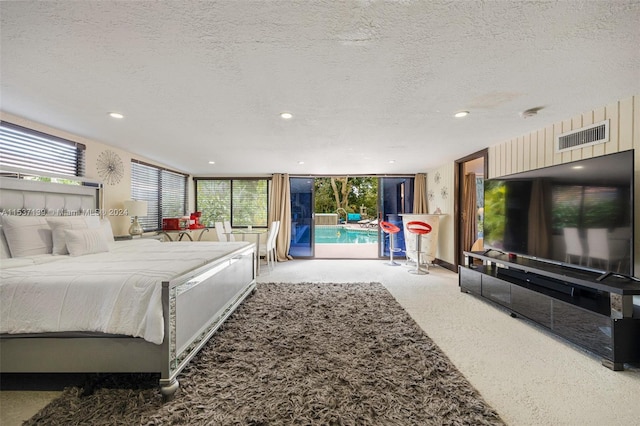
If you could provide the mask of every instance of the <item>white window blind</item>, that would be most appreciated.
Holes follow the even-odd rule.
[[[186,196],[187,176],[181,173],[168,170],[134,160],[131,161],[131,199],[147,201],[148,207],[148,216],[137,218],[145,231],[158,230],[162,228],[162,218],[183,217],[186,211]]]
[[[85,145],[36,131],[6,122],[0,122],[0,164],[27,170],[73,176],[85,176]]]

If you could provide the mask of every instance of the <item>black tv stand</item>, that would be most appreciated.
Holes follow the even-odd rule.
[[[545,327],[554,333],[602,357],[602,364],[613,370],[622,370],[625,363],[640,363],[640,307],[633,305],[633,295],[640,295],[640,284],[637,278],[615,273],[601,273],[519,256],[514,257],[496,250],[464,253],[467,257],[482,260],[482,265],[466,262],[473,266],[459,266],[459,283],[461,291],[477,296],[508,310],[512,316],[523,317]]]

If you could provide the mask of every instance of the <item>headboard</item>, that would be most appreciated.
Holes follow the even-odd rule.
[[[97,214],[102,216],[102,198],[101,193],[102,185],[98,183],[85,183],[81,185],[75,185],[29,180],[12,177],[0,177],[0,215],[52,215],[56,216],[86,214]]]

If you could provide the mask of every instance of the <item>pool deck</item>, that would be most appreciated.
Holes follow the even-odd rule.
[[[378,244],[376,243],[353,244],[345,243],[336,243],[334,244],[315,244],[315,258],[351,259],[377,259]]]

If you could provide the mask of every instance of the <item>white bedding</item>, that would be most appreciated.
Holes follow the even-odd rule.
[[[228,243],[208,242],[186,242],[166,243],[146,239],[113,243],[109,252],[78,257],[45,255],[18,259],[3,259],[0,263],[0,333],[35,333],[77,331],[88,331],[141,337],[150,342],[160,345],[164,337],[161,298],[161,281],[168,280],[250,244],[245,242]]]

